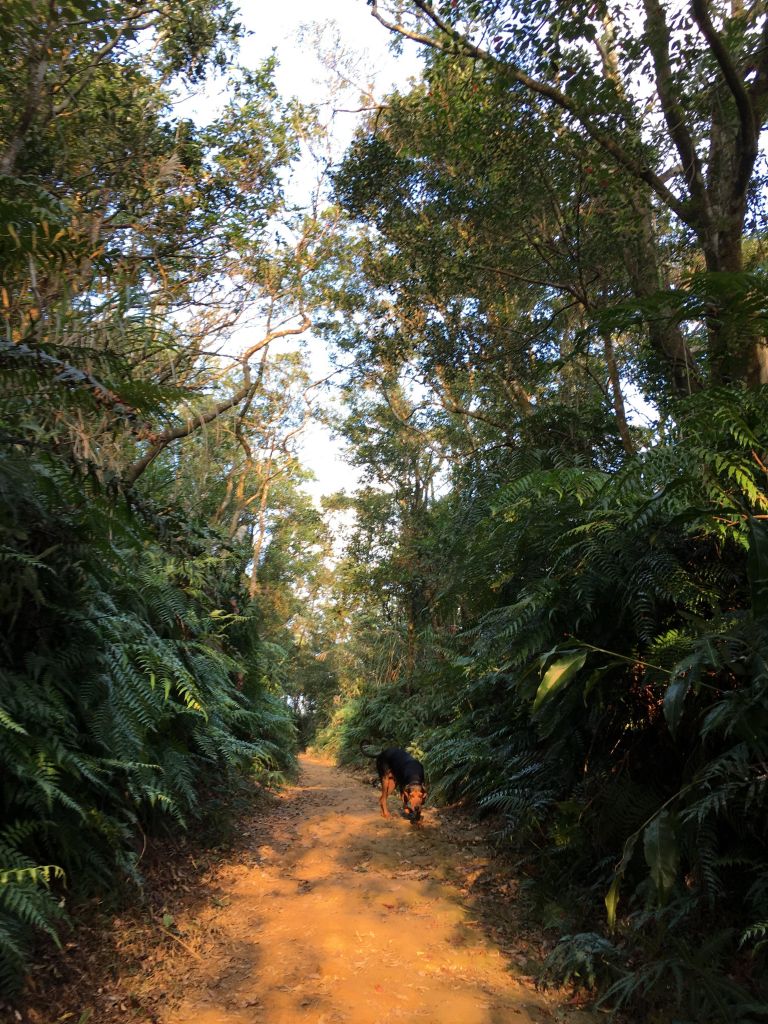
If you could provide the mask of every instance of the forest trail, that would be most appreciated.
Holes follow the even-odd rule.
[[[284,790],[270,815],[254,824],[253,842],[239,864],[223,864],[215,877],[217,897],[196,909],[194,921],[177,921],[180,935],[196,934],[197,950],[174,964],[175,979],[160,978],[170,998],[154,1019],[164,1024],[380,1024],[401,1021],[428,1024],[525,1024],[551,1021],[586,1022],[594,1018],[565,1005],[561,998],[536,991],[510,950],[504,952],[491,937],[492,930],[477,911],[470,889],[491,858],[478,829],[452,830],[442,822],[440,812],[428,807],[418,827],[399,816],[395,798],[390,799],[391,820],[379,816],[378,792],[320,760],[304,756],[298,783]]]

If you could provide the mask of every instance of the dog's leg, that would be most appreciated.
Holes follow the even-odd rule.
[[[387,805],[387,801],[389,796],[394,790],[396,786],[395,780],[391,773],[386,773],[381,780],[382,792],[381,790],[380,804],[382,815],[386,818],[390,817]]]

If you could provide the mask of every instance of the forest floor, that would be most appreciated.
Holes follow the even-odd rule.
[[[324,761],[304,755],[298,782],[267,802],[263,813],[248,819],[229,854],[200,863],[192,856],[179,867],[165,865],[166,879],[152,906],[137,907],[90,930],[83,928],[30,979],[26,1002],[8,1018],[20,1024],[359,1024],[529,1024],[590,1024],[597,1018],[569,1002],[565,993],[536,991],[531,975],[547,949],[546,941],[526,924],[516,896],[517,882],[489,846],[487,830],[459,812],[426,807],[421,824],[413,825],[399,815],[400,801],[390,799],[391,819],[380,817],[377,790]]]

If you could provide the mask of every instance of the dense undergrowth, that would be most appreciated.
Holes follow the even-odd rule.
[[[242,594],[243,553],[203,525],[185,522],[170,509],[133,509],[68,473],[53,460],[11,452],[0,461],[0,548],[5,569],[0,587],[0,672],[3,742],[0,748],[2,811],[0,897],[0,982],[9,991],[22,979],[35,928],[53,933],[63,919],[70,897],[140,881],[138,862],[148,833],[188,827],[205,809],[202,794],[214,787],[227,788],[237,773],[248,772],[267,784],[280,779],[291,764],[295,728],[268,659],[260,649],[254,617],[233,610]]]
[[[288,237],[302,238],[300,255],[312,257],[312,224],[286,209],[281,192],[298,149],[298,108],[280,100],[272,80],[274,61],[248,69],[236,63],[243,27],[227,0],[142,4],[72,0],[56,5],[10,0],[0,32],[0,779],[0,993],[17,990],[32,965],[35,935],[58,933],[81,896],[136,892],[144,847],[156,833],[196,828],[207,805],[244,774],[268,786],[293,765],[297,731],[284,691],[284,615],[268,630],[269,599],[254,600],[257,565],[269,555],[275,476],[301,476],[287,435],[296,434],[295,405],[306,384],[299,357],[268,359],[270,342],[304,329],[299,263]],[[200,89],[211,74],[228,96],[203,126],[178,112],[178,99]],[[234,357],[232,334],[245,307],[265,332]],[[260,373],[251,375],[250,359],[258,352]]]
[[[768,448],[767,394],[721,388],[681,403],[674,429],[616,471],[601,470],[553,450],[529,449],[491,467],[445,497],[443,547],[452,551],[443,603],[471,594],[484,574],[495,586],[495,603],[456,630],[422,632],[421,672],[389,682],[376,677],[372,648],[368,675],[322,737],[343,761],[354,761],[361,738],[411,745],[422,755],[436,799],[464,800],[501,823],[499,840],[530,868],[527,896],[559,938],[542,980],[569,982],[598,993],[601,1007],[623,1008],[645,1020],[748,1021],[765,1019],[768,900],[765,865],[768,788],[768,533],[765,454]]]
[[[768,393],[764,127],[768,113],[765,5],[655,2],[585,5],[449,0],[369,4],[375,17],[428,52],[419,80],[370,108],[333,179],[326,209],[315,192],[301,209],[283,193],[299,153],[326,152],[317,112],[278,96],[272,59],[255,68],[236,63],[243,27],[230,0],[156,0],[151,9],[121,0],[9,0],[0,33],[0,988],[19,985],[37,932],[56,932],[75,897],[138,879],[145,836],[197,822],[206,795],[244,771],[269,784],[291,768],[299,721],[302,744],[326,721],[321,741],[349,762],[363,740],[411,745],[425,759],[436,798],[465,800],[500,823],[499,840],[527,866],[529,899],[559,938],[543,981],[569,981],[642,1021],[750,1023],[768,1017],[768,835]],[[344,408],[331,414],[362,477],[356,495],[335,495],[330,529],[305,492],[296,447],[315,388],[295,340],[311,328],[337,351]],[[178,108],[213,74],[223,101],[198,124]],[[326,564],[335,528],[344,533],[344,555]],[[632,415],[632,399],[651,411],[642,427]]]

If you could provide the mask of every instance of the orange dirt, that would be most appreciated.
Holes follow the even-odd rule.
[[[380,817],[376,790],[350,778],[326,762],[304,756],[299,784],[284,790],[277,809],[270,815],[270,832],[254,829],[254,864],[226,864],[216,874],[219,897],[197,909],[192,920],[176,920],[183,961],[174,963],[175,983],[154,969],[154,984],[162,983],[172,1004],[155,1001],[153,1019],[162,1024],[376,1024],[400,1021],[416,1024],[523,1024],[549,1021],[588,1022],[593,1017],[565,1005],[562,998],[536,992],[513,958],[493,942],[465,886],[481,874],[491,858],[477,829],[460,835],[442,826],[440,813],[428,807],[419,826],[398,816],[399,801],[390,800],[391,819]],[[182,936],[199,936],[194,949]]]

